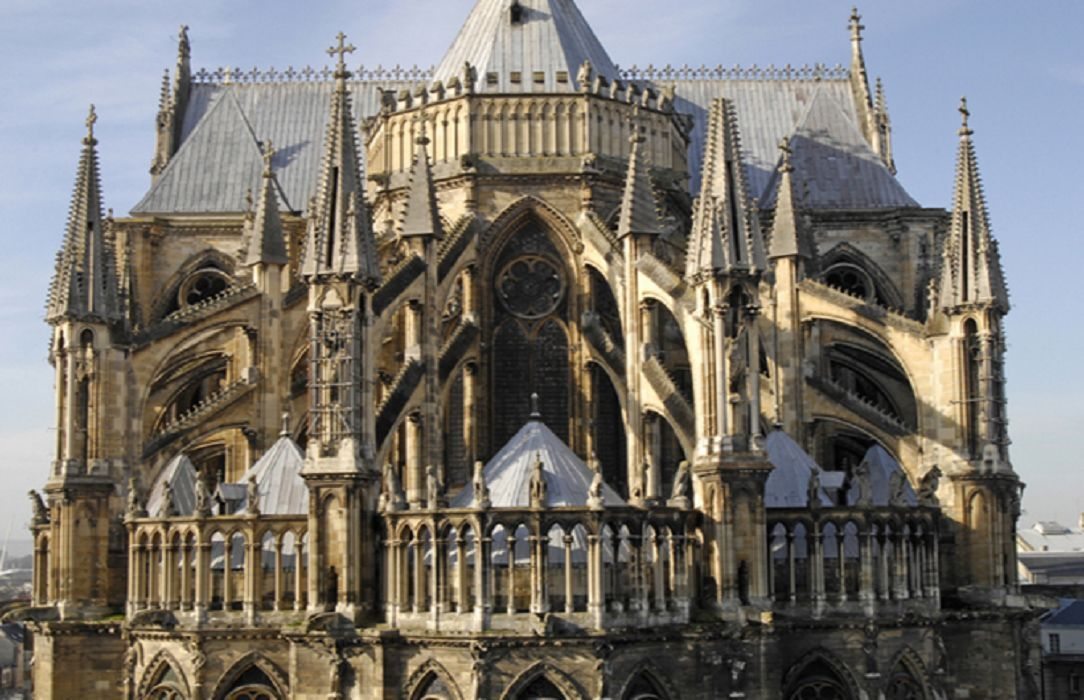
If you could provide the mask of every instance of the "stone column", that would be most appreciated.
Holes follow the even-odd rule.
[[[573,549],[572,551],[573,538],[571,534],[566,534],[563,539],[564,551],[564,577],[565,599],[565,612],[569,614],[574,613],[573,563],[572,557]]]
[[[600,535],[588,534],[588,558],[587,562],[588,576],[588,610],[595,628],[600,629],[604,628],[605,598],[603,575],[604,577],[604,558],[603,554],[604,542]]]
[[[420,412],[413,412],[408,417],[406,427],[406,446],[407,476],[405,490],[409,506],[413,509],[420,509],[423,505],[427,496],[424,471],[424,433],[423,418]]]

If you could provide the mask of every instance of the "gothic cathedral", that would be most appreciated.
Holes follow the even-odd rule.
[[[649,699],[921,700],[1037,698],[1034,617],[1018,591],[1014,542],[1022,485],[1009,460],[1003,365],[1008,294],[984,199],[966,103],[962,104],[952,210],[921,207],[896,179],[885,91],[867,78],[858,12],[850,17],[850,68],[618,69],[572,0],[480,0],[434,70],[349,69],[355,48],[340,33],[324,71],[193,71],[187,27],[181,29],[176,67],[163,83],[149,190],[124,218],[103,213],[93,107],[82,146],[69,219],[47,304],[56,400],[56,456],[34,504],[34,697],[196,700]]]

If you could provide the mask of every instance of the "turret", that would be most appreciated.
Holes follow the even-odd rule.
[[[55,367],[57,437],[54,466],[45,490],[50,508],[49,520],[34,527],[49,529],[48,575],[41,577],[53,584],[34,594],[37,604],[56,604],[64,617],[79,617],[105,611],[123,596],[123,566],[111,567],[109,562],[124,553],[109,551],[111,525],[110,498],[124,471],[124,421],[116,417],[125,415],[124,328],[119,296],[114,245],[103,216],[94,127],[98,117],[91,106],[72,198],[67,230],[50,290],[46,319],[54,329],[50,359]]]
[[[955,491],[950,512],[963,526],[960,530],[963,566],[954,567],[960,587],[1010,593],[1016,586],[1015,531],[1022,487],[1009,462],[1003,361],[1005,348],[1002,321],[1010,306],[996,241],[992,235],[970,125],[966,100],[961,100],[960,113],[962,118],[950,228],[942,252],[940,279],[934,294],[931,325],[948,332],[937,340],[945,346],[945,357],[956,357],[951,363],[957,368],[948,384],[946,415],[951,416],[955,444],[945,445],[955,458],[947,472]]]
[[[702,484],[700,505],[706,516],[706,537],[711,543],[710,571],[717,608],[729,615],[744,603],[762,604],[766,601],[768,566],[763,544],[766,537],[764,518],[764,484],[771,469],[760,444],[759,285],[767,264],[757,209],[749,196],[741,154],[740,135],[736,111],[730,100],[720,99],[711,106],[700,193],[695,206],[689,242],[686,277],[695,290],[700,316],[701,345],[707,358],[698,375],[697,448],[695,471]]]
[[[309,288],[309,312],[311,327],[310,415],[309,438],[304,476],[310,485],[310,532],[314,534],[309,571],[320,573],[309,580],[309,601],[314,610],[332,609],[358,619],[371,613],[375,600],[375,536],[371,529],[379,489],[378,474],[374,466],[374,421],[371,395],[372,351],[369,337],[371,294],[379,282],[375,245],[362,188],[347,78],[344,56],[355,50],[340,32],[337,46],[328,50],[338,58],[317,194],[309,215],[301,273]]]

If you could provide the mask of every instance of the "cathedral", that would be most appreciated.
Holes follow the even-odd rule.
[[[46,311],[55,379],[56,455],[33,502],[33,605],[24,613],[34,637],[34,697],[181,700],[590,700],[882,700],[1038,698],[1036,615],[1019,592],[1014,539],[1023,485],[1009,461],[1003,362],[1009,299],[982,187],[966,102],[961,103],[952,209],[922,207],[897,180],[885,89],[867,75],[860,15],[851,13],[849,67],[618,68],[572,0],[478,0],[439,65],[429,70],[365,68],[344,34],[333,38],[325,70],[193,70],[188,28],[180,29],[175,67],[163,78],[148,192],[122,217],[103,207],[92,106]]]

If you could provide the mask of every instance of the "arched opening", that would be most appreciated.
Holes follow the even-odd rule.
[[[788,700],[855,700],[848,689],[846,684],[833,667],[822,659],[816,659],[806,665],[798,676],[791,684],[784,696]]]
[[[150,684],[150,689],[144,697],[148,700],[187,700],[186,685],[182,676],[173,665],[165,661],[161,661],[158,669],[153,672],[153,679]]]
[[[660,683],[655,680],[651,674],[645,671],[640,671],[632,680],[628,685],[622,697],[625,700],[666,700],[667,696],[663,690]]]
[[[529,217],[520,229],[506,241],[492,269],[493,315],[491,397],[492,422],[491,449],[500,449],[530,417],[530,394],[538,393],[542,419],[563,441],[568,442],[572,391],[570,367],[570,342],[567,330],[569,302],[569,275],[562,256],[543,225],[535,219]]]
[[[443,678],[434,671],[430,671],[418,686],[414,693],[410,696],[410,700],[455,700],[456,696],[451,690],[445,682]]]
[[[263,670],[254,665],[238,675],[229,688],[221,697],[225,700],[283,700],[275,689],[275,685]]]
[[[515,700],[566,700],[566,696],[560,691],[554,683],[544,676],[538,676],[525,687],[514,695]]]
[[[623,414],[617,394],[608,374],[599,365],[593,364],[589,367],[592,383],[592,403],[594,411],[593,422],[595,455],[600,463],[604,480],[612,488],[624,499],[628,499],[627,442]]]
[[[964,324],[965,397],[964,402],[968,450],[972,459],[978,458],[981,452],[980,437],[980,410],[982,349],[976,322],[972,319],[968,319]]]

